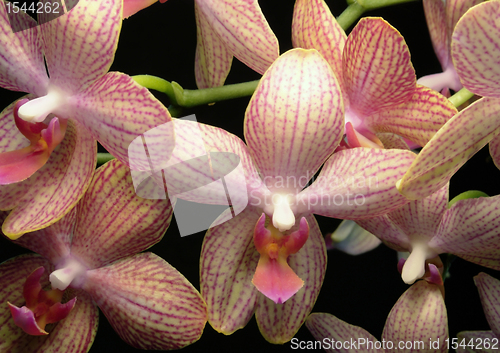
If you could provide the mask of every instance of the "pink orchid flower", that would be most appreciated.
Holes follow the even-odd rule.
[[[389,246],[398,251],[409,251],[410,255],[404,264],[402,270],[402,277],[405,282],[410,284],[425,275],[426,261],[431,261],[442,253],[450,253],[477,264],[495,269],[500,270],[500,196],[460,200],[448,207],[448,185],[445,186],[430,196],[421,200],[413,201],[396,210],[379,217],[357,221],[358,224],[381,239]]]
[[[134,189],[129,169],[116,159],[98,169],[84,197],[73,210],[58,222],[42,230],[27,234],[15,242],[43,256],[33,254],[16,257],[0,265],[0,273],[2,284],[0,291],[2,332],[0,343],[2,350],[13,352],[29,345],[30,349],[22,352],[88,352],[97,331],[98,315],[98,306],[122,339],[136,348],[160,350],[181,348],[197,340],[201,335],[207,319],[206,305],[197,290],[175,269],[155,254],[141,252],[161,240],[170,223],[172,212],[172,206],[164,200],[148,200],[138,197]],[[65,291],[66,299],[77,298],[68,316],[51,327],[47,326],[48,335],[38,330],[44,336],[28,336],[24,331],[32,333],[34,325],[46,319],[38,316],[51,314],[40,310],[47,304],[46,296],[55,297],[52,293],[35,288],[40,295],[34,298],[33,283],[23,287],[25,280],[33,282],[35,278],[27,276],[34,270],[39,280],[44,269],[52,273],[41,280],[41,287],[47,287],[49,278],[53,290]],[[14,320],[10,319],[11,312],[5,301],[12,303]],[[61,317],[61,309],[51,310]],[[14,306],[22,306],[25,301],[27,307],[18,309]]]
[[[331,217],[358,219],[383,214],[406,203],[394,187],[395,177],[404,172],[415,156],[410,151],[361,148],[341,151],[333,154],[343,135],[343,104],[339,85],[327,62],[314,50],[294,49],[282,55],[265,73],[247,108],[244,125],[247,146],[238,138],[220,129],[199,124],[207,152],[230,152],[239,155],[246,180],[226,180],[226,185],[239,185],[248,198],[248,206],[232,217],[233,209],[223,213],[206,234],[201,255],[201,292],[208,305],[210,323],[217,331],[229,334],[245,326],[254,313],[263,336],[272,343],[283,343],[289,341],[300,327],[311,310],[319,293],[326,269],[326,251],[324,241],[313,213]],[[192,123],[175,121],[176,145],[172,155],[173,161],[189,159],[193,144]],[[184,189],[194,190],[196,184],[205,185],[204,179],[213,180],[213,170],[205,174],[200,168],[190,171],[189,181],[184,177],[185,171],[174,166],[169,171],[169,185],[185,185],[192,182],[193,186]],[[207,191],[203,193],[186,192],[183,196],[188,200],[214,204],[227,202],[227,196]],[[302,190],[319,169],[325,163],[316,181]],[[176,194],[174,186],[168,190]]]
[[[500,347],[500,281],[485,273],[480,273],[474,277],[474,281],[478,289],[484,312],[491,329],[490,331],[466,331],[458,333],[457,353],[469,352],[469,347],[476,347],[477,351],[484,352],[496,352]]]
[[[334,18],[324,0],[297,0],[294,9],[292,29],[292,40],[294,47],[317,49],[329,63],[338,79],[342,89],[345,108],[346,134],[350,148],[362,146],[380,148],[384,147],[377,136],[381,132],[390,132],[405,138],[419,146],[424,146],[442,125],[456,113],[456,109],[445,97],[430,89],[416,84],[415,72],[410,60],[409,50],[401,34],[381,18],[362,18],[348,37]]]
[[[47,23],[14,33],[10,26],[4,2],[0,3],[0,86],[15,91],[30,92],[28,96],[8,106],[0,115],[0,126],[3,132],[0,150],[0,210],[13,210],[3,225],[2,231],[11,238],[16,238],[27,232],[49,226],[66,214],[79,200],[89,185],[96,162],[96,138],[113,156],[126,163],[133,162],[127,154],[128,145],[134,138],[157,125],[165,123],[172,120],[166,108],[145,89],[137,84],[127,75],[115,72],[106,73],[111,65],[117,45],[121,24],[122,1],[81,0],[70,12]],[[21,11],[16,19],[28,27],[35,22]],[[152,147],[156,144],[152,135]],[[50,78],[45,67],[46,62]]]
[[[458,22],[455,28],[452,39],[452,55],[456,70],[465,88],[474,93],[485,97],[475,102],[457,114],[444,125],[433,138],[422,150],[406,174],[398,184],[399,191],[410,199],[419,199],[427,196],[438,190],[445,185],[459,168],[486,144],[490,142],[490,152],[496,165],[500,166],[500,106],[500,3],[496,1],[489,1],[472,7]]]
[[[417,83],[433,89],[446,95],[449,95],[449,89],[458,91],[463,87],[453,64],[451,53],[451,37],[456,24],[463,14],[471,7],[483,1],[481,0],[469,0],[465,1],[461,0],[424,0],[423,2],[427,24],[434,49],[442,68],[443,72],[436,74],[428,75],[420,78]]]
[[[323,344],[324,350],[328,352],[393,352],[397,351],[416,352],[448,352],[446,341],[449,337],[447,312],[442,294],[438,286],[424,281],[418,281],[407,290],[398,300],[388,315],[382,335],[382,340],[378,341],[375,337],[361,327],[351,325],[328,313],[312,313],[307,320],[306,325],[314,337]]]

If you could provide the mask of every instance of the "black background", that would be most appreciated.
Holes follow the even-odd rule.
[[[157,3],[124,21],[115,60],[110,71],[120,71],[130,75],[149,74],[177,82],[186,89],[195,89],[194,69],[194,57],[196,41],[196,30],[193,0],[170,0],[164,4]],[[329,251],[326,278],[313,312],[328,312],[349,323],[362,327],[380,339],[387,315],[398,298],[409,287],[402,282],[396,267],[397,259],[394,251],[382,245],[372,252],[354,257],[335,251]],[[451,268],[451,277],[445,282],[450,337],[455,337],[458,332],[465,330],[484,330],[488,328],[472,277],[483,270],[500,279],[500,273],[456,259]],[[433,52],[426,26],[421,2],[414,2],[365,13],[366,16],[382,16],[401,32],[410,48],[412,59],[418,77],[440,71],[440,66]],[[207,324],[203,335],[199,341],[185,348],[184,352],[249,352],[262,351],[287,352],[292,351],[291,344],[273,345],[264,341],[253,318],[246,327],[229,336],[217,333]],[[174,220],[162,241],[150,249],[162,257],[179,270],[199,289],[199,274],[198,265],[203,237],[202,233],[181,238]],[[484,191],[491,196],[499,194],[500,173],[493,164],[487,149],[483,149],[451,179],[450,198],[466,190],[477,189]],[[221,127],[243,138],[243,117],[249,97],[186,110],[185,115],[196,114],[197,121]],[[294,0],[266,0],[260,2],[263,12],[279,40],[281,54],[291,48],[291,23]],[[139,352],[121,340],[101,313],[98,334],[90,352]],[[235,83],[258,79],[259,75],[234,59],[232,69],[226,83]],[[0,262],[27,250],[10,243],[7,239],[0,238]],[[22,94],[0,89],[0,110]],[[324,233],[333,231],[340,221],[317,216],[321,228]],[[346,6],[342,0],[327,1],[334,15],[338,16]],[[304,325],[295,336],[301,340],[314,340]],[[154,94],[168,107],[168,99],[163,94]]]

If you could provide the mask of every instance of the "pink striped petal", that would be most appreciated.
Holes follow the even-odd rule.
[[[498,342],[495,346],[495,342],[499,339],[498,336],[493,333],[493,331],[465,331],[457,333],[458,342],[462,342],[463,339],[465,343],[473,342],[477,342],[478,344],[474,346],[476,348],[473,350],[470,349],[471,347],[458,346],[456,350],[457,353],[494,353],[498,351]],[[486,349],[484,344],[479,345],[479,341],[480,342],[489,342],[489,349]],[[483,349],[479,349],[480,346]]]
[[[279,50],[278,41],[271,29],[261,10],[257,0],[196,0],[199,12],[203,12],[213,29],[219,36],[230,52],[237,58],[252,69],[261,74],[263,74],[279,55]]]
[[[442,222],[435,236],[429,244],[432,247],[441,249],[441,252],[448,252],[480,265],[500,270],[500,196],[493,197],[482,197],[474,199],[468,199],[459,201],[444,213]]]
[[[344,31],[337,22],[324,0],[299,0],[295,2],[292,26],[292,43],[295,48],[314,49],[318,50],[328,62],[333,70],[342,87],[342,53],[347,37]]]
[[[163,350],[178,349],[197,341],[201,335],[207,320],[206,305],[200,295],[184,276],[157,255],[150,253],[143,253],[87,272],[87,280],[84,287],[106,316],[110,323],[121,338],[126,342],[136,348],[152,350]]]
[[[500,135],[495,136],[490,142],[489,147],[490,154],[495,165],[500,169]]]
[[[491,329],[496,336],[500,338],[500,281],[485,273],[481,273],[474,277],[474,281],[478,289],[484,312]]]
[[[128,148],[134,139],[149,130],[171,121],[171,117],[167,110],[146,88],[142,87],[126,74],[112,72],[107,74],[80,93],[77,97],[73,99],[68,109],[67,114],[77,120],[87,128],[92,134],[111,154],[124,163],[129,163]],[[164,156],[160,151],[172,148],[174,143],[170,123],[164,129],[155,134],[147,134],[148,146],[151,155]],[[133,160],[129,161],[131,165],[138,164],[137,169],[149,169],[149,165],[141,166],[134,156],[130,156]],[[157,164],[157,160],[152,162]]]
[[[200,5],[195,0],[195,10],[197,29],[197,44],[195,58],[195,73],[197,86],[201,89],[222,86],[230,70],[233,56],[223,41],[211,25],[210,18],[204,11],[200,9]]]
[[[79,0],[77,5],[68,13],[44,24],[40,27],[44,42],[43,49],[50,77],[50,83],[70,95],[80,91],[105,74],[109,69],[114,58],[114,53],[116,49],[122,21],[122,1],[118,0],[101,1],[97,0]]]
[[[447,68],[448,64],[451,60],[450,55],[450,49],[449,34],[447,31],[447,20],[445,8],[450,1],[434,0],[423,0],[423,4],[424,8],[427,25],[434,50],[442,67],[443,71]]]
[[[316,50],[294,49],[282,55],[264,75],[247,108],[245,119],[245,138],[256,164],[264,179],[270,178],[272,183],[273,178],[298,178],[306,176],[309,180],[337,146],[343,134],[343,107],[340,89],[336,79],[328,64]],[[295,193],[301,189],[290,187]]]
[[[325,164],[318,177],[313,184],[298,194],[296,200],[296,212],[310,212],[325,216],[346,219],[359,219],[373,217],[389,212],[409,202],[399,193],[395,187],[397,181],[406,171],[416,156],[411,151],[374,149],[368,148],[355,148],[334,153]]]
[[[39,27],[31,27],[36,24],[33,19],[22,12],[12,16],[12,20],[20,21],[16,24],[20,28],[26,28],[25,30],[13,33],[13,29],[10,24],[5,3],[0,4],[0,46],[2,49],[2,54],[0,57],[0,87],[15,91],[29,92],[40,96],[45,94],[49,81],[45,69],[41,45],[41,41],[38,35]]]
[[[260,256],[253,243],[253,235],[255,226],[261,214],[257,209],[249,206],[240,214],[224,223],[209,229],[205,236],[200,259],[200,281],[201,293],[207,304],[208,308],[209,322],[214,329],[227,335],[244,327],[253,315],[258,291],[251,282]]]
[[[399,149],[408,150],[410,149],[408,145],[402,138],[395,134],[389,133],[378,133],[376,135],[382,143],[385,149]]]
[[[477,101],[457,114],[444,125],[421,151],[398,185],[398,190],[409,199],[422,199],[443,187],[460,167],[495,136],[500,130],[500,100],[484,98]]]
[[[2,229],[6,236],[15,239],[25,233],[47,227],[60,219],[71,210],[83,195],[90,183],[96,164],[96,142],[86,131],[83,127],[76,122],[69,120],[64,140],[58,145],[45,165],[26,181],[21,184],[28,190],[24,191],[17,187],[8,189],[9,195],[5,201],[10,206],[14,205],[14,208],[4,223]]]
[[[330,314],[324,313],[313,313],[308,318],[306,322],[306,326],[317,341],[321,341],[325,340],[339,342],[345,347],[351,347],[351,342],[364,342],[364,345],[356,345],[356,352],[365,353],[374,351],[366,348],[368,342],[373,342],[374,345],[377,340],[375,337],[361,327],[352,325],[345,322]],[[329,349],[324,350],[331,353],[341,352],[344,353],[352,352],[348,349],[335,349],[335,343],[334,346]],[[343,343],[348,341],[349,345]]]
[[[380,216],[356,221],[356,223],[369,232],[381,239],[388,246],[397,251],[404,252],[409,251],[411,246],[409,236],[399,228],[387,214]]]
[[[452,40],[452,54],[456,70],[464,86],[470,91],[476,94],[483,96],[500,98],[500,26],[499,22],[500,14],[500,3],[494,1],[480,4],[469,10],[456,25]]]
[[[446,341],[448,338],[448,319],[445,304],[439,286],[422,281],[418,281],[407,290],[398,300],[389,314],[382,335],[382,339],[388,341],[393,341],[394,347],[398,347],[399,342],[413,342],[420,341],[424,342],[424,346],[419,348],[414,352],[448,352]],[[435,348],[428,345],[429,341],[439,341],[439,347]]]
[[[260,330],[265,339],[272,343],[281,344],[290,341],[302,325],[311,311],[319,293],[324,277],[326,270],[326,249],[323,237],[314,216],[308,215],[306,219],[310,227],[309,238],[303,247],[295,254],[289,256],[288,263],[298,277],[304,280],[304,286],[294,295],[283,304],[277,304],[263,295],[258,295],[256,306],[256,319]]]
[[[428,88],[418,85],[414,92],[413,96],[408,98],[404,103],[390,108],[381,110],[365,118],[364,122],[373,132],[391,132],[399,135],[423,147],[446,122],[454,116],[458,111],[444,96],[437,92]]]
[[[343,55],[343,80],[346,93],[351,104],[350,108],[360,115],[368,115],[383,108],[402,103],[412,97],[416,82],[415,72],[411,63],[409,50],[401,34],[387,22],[380,18],[362,18],[350,34],[345,45]]]
[[[447,30],[448,36],[451,40],[452,35],[457,23],[464,14],[472,7],[482,2],[482,0],[447,0],[446,3],[447,25]]]
[[[170,223],[173,210],[169,202],[165,200],[150,200],[139,197],[135,191],[129,169],[123,164],[116,160],[112,160],[97,170],[86,194],[78,206],[78,215],[71,246],[71,253],[84,262],[90,268],[100,267],[122,258],[141,252],[161,240]]]

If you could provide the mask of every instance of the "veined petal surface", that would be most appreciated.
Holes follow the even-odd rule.
[[[200,279],[201,293],[207,304],[210,324],[217,331],[226,334],[230,334],[246,325],[253,315],[258,291],[252,283],[252,279],[260,256],[253,243],[253,235],[256,223],[261,215],[260,211],[249,205],[243,212],[226,222],[209,229],[205,236],[200,259]],[[219,217],[224,217],[224,213]]]
[[[496,336],[500,338],[500,280],[496,279],[489,275],[484,273],[481,273],[474,277],[474,281],[478,289],[485,315],[490,327]]]
[[[445,0],[446,8],[446,15],[447,34],[450,39],[449,45],[451,45],[451,39],[452,35],[457,23],[464,14],[472,7],[484,1],[482,0]]]
[[[357,220],[356,223],[369,232],[373,234],[383,241],[389,246],[397,251],[405,252],[410,249],[410,237],[390,219],[387,214],[384,215],[367,219]]]
[[[122,0],[79,0],[77,5],[68,13],[53,20],[43,23],[43,15],[39,19],[43,24],[39,26],[43,37],[43,49],[50,77],[50,83],[66,93],[71,95],[80,91],[105,74],[109,69],[113,60],[118,41],[118,36],[121,28],[122,18]]]
[[[489,147],[490,154],[493,161],[496,166],[500,169],[500,135],[495,136],[490,142]]]
[[[460,78],[462,83],[469,91],[482,96],[500,98],[500,2],[496,1],[487,1],[472,8],[465,14],[457,24],[452,39],[452,55],[456,70]]]
[[[279,55],[279,50],[278,41],[271,29],[261,10],[257,0],[197,0],[198,9],[205,14],[213,29],[220,37],[226,46],[232,54],[249,67],[261,74],[263,74]]]
[[[313,184],[298,194],[296,198],[296,210],[300,212],[310,212],[329,217],[354,220],[378,216],[391,211],[409,202],[396,191],[396,182],[406,171],[416,156],[411,151],[393,150],[387,150],[367,148],[356,148],[336,152],[328,159],[318,177]]]
[[[83,288],[90,294],[120,337],[126,342],[136,348],[152,350],[162,350],[179,349],[198,340],[201,335],[207,319],[206,305],[200,295],[184,276],[157,255],[150,253],[143,253],[87,272],[87,280]]]
[[[4,234],[13,239],[17,238],[25,233],[47,227],[60,219],[71,210],[83,195],[90,183],[95,168],[97,147],[95,141],[86,130],[75,121],[69,120],[64,140],[57,146],[46,164],[22,185],[28,190],[21,193],[19,199],[15,200],[15,207],[9,215],[2,227]],[[12,198],[19,192],[18,188],[9,190]]]
[[[410,54],[404,39],[399,32],[383,19],[379,18],[362,18],[347,38],[343,53],[343,81],[347,96],[351,104],[350,108],[355,110],[360,115],[368,115],[382,108],[402,103],[412,96],[415,90],[416,80],[415,72],[410,60]]]
[[[112,160],[97,170],[86,194],[77,207],[78,212],[76,225],[71,247],[71,253],[81,259],[89,268],[95,268],[103,266],[121,258],[135,254],[144,250],[161,240],[170,223],[173,210],[168,200],[150,200],[139,197],[135,191],[129,169],[123,164],[117,160]]]
[[[339,143],[343,133],[343,117],[344,109],[339,85],[330,67],[316,50],[293,49],[282,55],[271,67],[262,78],[250,102],[245,115],[245,138],[258,169],[264,178],[289,177],[299,178],[305,176],[311,178]],[[301,188],[289,188],[297,193]]]
[[[0,56],[0,87],[11,90],[32,93],[38,96],[45,95],[49,80],[46,73],[42,52],[41,39],[39,36],[39,28],[31,17],[21,11],[11,18],[19,21],[19,27],[28,29],[14,33],[9,21],[6,6],[4,0],[0,4],[0,46],[2,49],[2,56]]]
[[[423,0],[423,3],[426,20],[433,47],[443,70],[445,70],[450,59],[450,45],[449,41],[450,39],[448,31],[447,33],[446,10],[446,4],[451,1],[433,0]]]
[[[500,130],[500,99],[484,98],[477,101],[457,114],[444,125],[421,151],[398,185],[398,190],[409,199],[421,199],[438,190],[447,183],[456,171],[479,150],[498,134]]]
[[[288,256],[288,263],[293,270],[304,282],[304,286],[283,304],[277,304],[263,295],[259,295],[257,299],[255,315],[259,329],[265,339],[272,343],[281,344],[290,341],[302,325],[313,308],[322,285],[326,270],[326,248],[324,240],[316,220],[312,214],[305,217],[309,226],[309,238],[301,249],[295,254]]]

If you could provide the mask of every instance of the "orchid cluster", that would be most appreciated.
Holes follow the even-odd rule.
[[[500,178],[500,0],[429,0],[402,5],[408,0],[349,0],[337,18],[326,0],[296,0],[289,5],[245,0],[197,0],[193,2],[142,0],[39,0],[42,9],[34,19],[29,2],[0,1],[0,137],[0,218],[3,238],[0,271],[0,352],[95,352],[110,348],[110,340],[118,351],[184,349],[194,351],[223,350],[224,341],[236,337],[231,351],[256,351],[256,339],[274,350],[323,349],[327,351],[492,352],[500,350],[500,192],[487,186]],[[425,24],[417,34],[430,40],[435,51],[424,59],[441,64],[434,72],[416,69],[415,53],[393,22],[378,16],[382,8],[398,10],[417,7]],[[469,319],[463,328],[449,302],[474,282],[479,290],[462,301],[462,314],[472,311],[484,321],[481,326]],[[483,163],[492,167],[479,183],[463,175],[464,164],[489,143]],[[181,226],[183,208],[197,209],[187,220],[196,225],[210,213],[209,225],[196,235],[180,238],[175,225]],[[243,337],[256,322],[261,338]],[[473,266],[474,274],[464,273],[463,266]],[[339,300],[338,293],[352,298],[351,302]],[[180,74],[187,64],[189,76]],[[184,117],[195,113],[199,121]],[[458,189],[458,179],[467,181]]]

